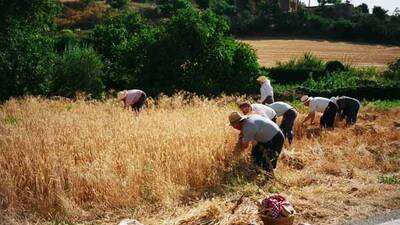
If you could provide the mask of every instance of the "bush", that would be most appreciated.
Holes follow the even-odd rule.
[[[333,36],[340,38],[351,38],[352,32],[353,34],[354,25],[351,21],[343,19],[339,19],[332,24],[331,32]]]
[[[229,27],[227,21],[210,11],[199,11],[192,8],[179,10],[171,19],[157,26],[142,25],[140,15],[134,24],[131,20],[121,19],[120,15],[95,28],[92,40],[96,49],[104,56],[107,68],[107,75],[104,79],[107,88],[111,87],[117,89],[139,87],[151,95],[157,95],[161,92],[168,94],[181,90],[185,90],[209,95],[222,93],[247,92],[258,72],[258,66],[256,54],[248,45],[241,44],[228,36]],[[122,18],[130,17],[136,18],[132,15],[125,15]]]
[[[127,7],[130,1],[131,0],[106,0],[106,3],[110,5],[112,8],[116,8],[121,9]]]
[[[192,5],[190,1],[188,0],[160,0],[159,3],[159,9],[162,15],[165,16],[169,17],[175,14],[176,14],[177,11],[181,9],[185,9],[192,8]]]
[[[96,98],[101,97],[104,91],[104,87],[102,82],[103,70],[103,64],[100,58],[92,48],[74,46],[70,46],[58,60],[53,89],[53,93],[59,95],[69,97],[75,96],[76,92],[84,92]]]
[[[275,81],[282,84],[289,83],[300,83],[305,81],[311,76],[315,78],[321,77],[325,75],[325,63],[320,59],[316,57],[309,53],[305,53],[300,59],[293,59],[288,62],[284,63],[279,62],[277,67],[271,68],[269,69],[270,77]]]
[[[345,70],[345,66],[339,61],[337,60],[333,60],[335,61],[329,61],[326,63],[325,72],[328,73],[341,71]]]
[[[393,80],[400,81],[400,58],[397,59],[397,60],[393,62],[388,65],[388,70],[385,71],[384,74],[387,79]]]
[[[364,69],[360,70],[350,69],[351,70],[332,73],[328,76],[317,79],[311,78],[305,82],[303,84],[297,91],[303,94],[308,94],[314,96],[330,97],[334,96],[343,95],[351,96],[360,99],[366,99],[370,100],[379,99],[396,99],[400,98],[400,93],[398,90],[400,87],[400,81],[384,79],[380,76],[376,70]]]
[[[72,30],[68,29],[65,29],[61,31],[59,35],[56,36],[56,41],[55,46],[58,52],[61,52],[65,50],[68,46],[73,45],[77,45],[79,42],[79,40]]]
[[[297,94],[306,94],[312,96],[318,96],[325,97],[329,98],[333,96],[350,96],[362,100],[362,99],[369,100],[374,100],[381,99],[379,100],[392,99],[400,99],[400,92],[398,91],[400,88],[400,83],[383,84],[367,85],[362,85],[351,87],[340,88],[330,89],[313,89],[301,87],[296,90]]]
[[[20,96],[25,94],[40,95],[45,95],[49,93],[51,80],[53,75],[53,65],[55,64],[56,56],[54,49],[54,40],[46,36],[44,36],[24,30],[13,30],[1,44],[2,48],[0,52],[0,101],[5,100],[12,96]]]

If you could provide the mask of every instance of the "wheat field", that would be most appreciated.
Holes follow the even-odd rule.
[[[211,100],[199,97],[180,94],[171,97],[162,97],[156,101],[150,100],[147,108],[137,115],[125,110],[112,98],[103,102],[93,101],[29,97],[7,101],[0,108],[0,224],[55,224],[51,221],[66,221],[70,224],[116,224],[121,218],[132,217],[140,219],[144,224],[202,224],[207,219],[216,224],[246,224],[255,219],[254,206],[250,201],[272,193],[279,192],[286,196],[294,203],[299,215],[299,220],[322,224],[336,224],[350,217],[361,217],[371,213],[400,207],[400,189],[398,183],[382,182],[382,177],[395,177],[399,175],[400,163],[400,131],[396,124],[400,114],[400,108],[382,111],[367,105],[361,112],[359,125],[349,128],[338,128],[333,131],[322,131],[316,127],[302,127],[296,124],[296,141],[293,146],[285,148],[278,165],[274,179],[268,180],[254,173],[247,152],[241,153],[235,149],[237,132],[228,125],[227,117],[235,108],[235,97],[223,97]],[[227,213],[234,203],[237,195],[246,194],[246,200],[236,214]]]
[[[314,39],[267,38],[254,39],[253,37],[248,39],[243,39],[240,41],[250,44],[257,52],[260,65],[270,67],[275,66],[277,61],[286,62],[293,58],[300,57],[305,53],[309,52],[327,61],[332,60],[338,60],[357,67],[369,67],[373,66],[383,69],[388,65],[386,64],[393,62],[400,54],[400,46],[391,46],[376,44],[355,43],[338,41],[333,41]]]

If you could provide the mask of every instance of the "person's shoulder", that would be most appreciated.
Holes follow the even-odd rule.
[[[275,104],[276,105],[287,106],[291,106],[291,105],[285,102],[281,101],[278,101],[271,104],[271,105]]]
[[[259,108],[264,108],[265,106],[265,105],[258,103],[254,103],[250,105],[254,108],[261,109]]]
[[[323,102],[330,101],[330,99],[323,97],[315,97],[311,100],[322,102],[321,101]]]

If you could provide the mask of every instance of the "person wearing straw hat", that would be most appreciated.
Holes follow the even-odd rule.
[[[141,90],[135,89],[131,89],[133,90],[126,90],[118,92],[118,97],[117,95],[118,100],[123,102],[124,108],[128,108],[130,106],[134,111],[139,112],[140,110],[143,106],[147,98],[147,96],[145,92]]]
[[[258,83],[261,85],[260,89],[261,97],[260,102],[263,104],[270,104],[274,102],[273,91],[273,89],[270,82],[266,76],[259,76],[257,79]]]
[[[257,142],[257,144],[253,146],[251,154],[253,159],[254,163],[264,169],[268,172],[272,172],[276,167],[278,158],[281,152],[283,146],[284,140],[284,136],[278,125],[271,121],[271,120],[259,115],[251,115],[247,117],[243,116],[237,112],[232,112],[229,116],[230,125],[234,128],[240,131],[239,138],[238,142],[242,150],[248,148],[250,142]]]
[[[271,107],[261,104],[254,103],[256,104],[251,104],[247,102],[244,102],[238,105],[240,109],[244,115],[257,114],[265,117],[271,120],[276,123],[276,118],[277,120],[276,113]]]
[[[314,122],[315,116],[317,111],[318,112],[323,113],[323,114],[320,119],[320,126],[324,128],[334,128],[334,123],[336,114],[338,110],[337,106],[334,102],[329,99],[321,97],[310,97],[306,95],[302,96],[300,100],[302,101],[305,106],[309,107],[310,111],[306,118],[303,120],[302,125],[304,125],[309,119],[312,125]]]
[[[294,124],[298,114],[295,108],[292,106],[284,102],[279,101],[271,104],[268,106],[271,107],[276,112],[276,116],[278,117],[282,116],[282,120],[280,125],[280,129],[281,129],[284,135],[288,140],[289,144],[292,144],[294,136],[294,130],[293,132]]]
[[[345,96],[340,96],[342,97],[332,97],[331,100],[332,101],[338,106],[338,112],[340,120],[342,120],[346,117],[346,125],[352,125],[356,123],[357,119],[357,115],[359,110],[361,106],[360,102],[357,99]]]

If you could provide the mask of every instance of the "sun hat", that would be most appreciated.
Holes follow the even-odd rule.
[[[302,100],[300,101],[304,103],[310,100],[312,99],[307,95],[303,95],[300,100]]]
[[[229,121],[231,126],[235,125],[240,122],[244,120],[246,118],[239,113],[237,112],[232,112],[229,116]]]
[[[117,97],[117,98],[119,101],[124,99],[127,95],[127,90],[122,91],[118,92]]]
[[[267,81],[268,80],[266,76],[259,76],[257,79],[258,82],[262,82],[263,83]]]

